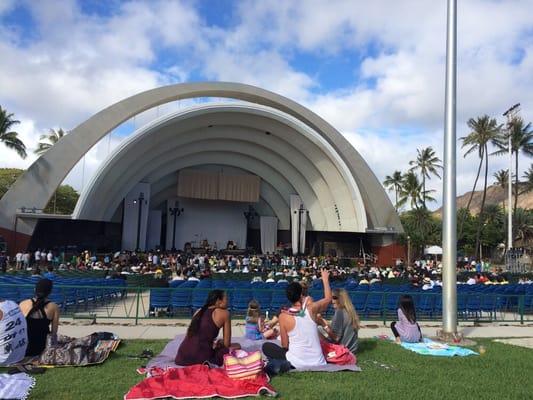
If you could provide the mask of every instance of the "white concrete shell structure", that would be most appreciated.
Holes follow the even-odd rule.
[[[398,216],[383,188],[364,160],[339,132],[320,117],[301,105],[274,93],[249,85],[221,82],[179,84],[153,89],[123,100],[99,112],[74,129],[33,164],[0,200],[0,235],[19,242],[17,247],[27,244],[35,226],[34,219],[20,212],[21,206],[42,209],[69,172],[91,147],[117,126],[145,110],[176,100],[203,97],[231,98],[248,102],[242,103],[203,106],[165,117],[143,128],[124,143],[104,163],[80,198],[72,218],[97,221],[110,221],[127,193],[139,182],[150,183],[152,204],[163,201],[176,187],[176,170],[211,164],[236,168],[261,177],[260,202],[263,208],[279,218],[279,229],[289,229],[289,195],[298,193],[309,212],[309,223],[312,230],[332,232],[349,232],[400,233],[402,229]]]

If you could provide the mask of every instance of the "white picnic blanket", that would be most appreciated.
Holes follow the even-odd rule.
[[[13,375],[7,374],[0,374],[0,400],[23,400],[27,399],[31,389],[35,384],[35,379],[29,375],[25,373],[18,373]]]

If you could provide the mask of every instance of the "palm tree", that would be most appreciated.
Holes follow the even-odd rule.
[[[51,128],[48,134],[44,134],[40,136],[40,141],[37,148],[34,152],[35,154],[42,155],[58,142],[66,133],[60,128],[57,130]],[[57,189],[54,194],[54,203],[53,210],[54,214],[56,213],[57,197]]]
[[[493,175],[496,180],[495,184],[504,190],[508,187],[508,179],[509,177],[508,170],[503,170],[503,169],[498,171]],[[505,214],[505,197],[504,195],[502,203],[502,207]]]
[[[488,173],[488,147],[489,143],[495,143],[498,139],[501,133],[502,124],[499,126],[495,118],[490,118],[487,114],[481,117],[471,118],[467,121],[468,127],[472,130],[466,137],[462,137],[462,147],[469,147],[464,155],[465,157],[472,152],[477,150],[480,161],[478,172],[470,198],[467,207],[468,211],[477,183],[483,161],[485,162],[484,185],[482,198],[479,215],[479,222],[476,237],[475,253],[476,259],[478,254],[481,231],[483,224],[483,215],[485,204],[487,187]]]
[[[508,146],[509,136],[511,137],[511,151],[515,156],[515,177],[514,198],[513,213],[516,212],[519,193],[518,168],[519,152],[532,158],[533,154],[533,131],[531,128],[531,123],[525,124],[523,119],[519,117],[515,117],[511,121],[507,130],[504,134],[500,134],[495,144],[500,150],[496,151],[495,154],[501,155],[509,152]]]
[[[21,122],[13,119],[14,114],[8,112],[0,106],[0,142],[4,142],[5,146],[17,152],[20,157],[24,159],[27,155],[26,151],[26,147],[22,141],[18,137],[18,133],[14,131],[10,131],[14,125],[18,124]]]
[[[418,205],[421,200],[421,195],[422,187],[417,176],[414,172],[410,171],[403,175],[401,190],[399,192],[399,197],[398,206],[401,207],[409,202],[412,209],[417,209],[420,207]]]
[[[402,186],[403,177],[401,171],[396,170],[392,175],[387,175],[383,183],[388,190],[390,191],[394,190],[395,194],[395,208],[397,212],[398,210],[398,196]]]
[[[528,170],[524,173],[523,178],[525,178],[525,182],[523,182],[524,186],[524,188],[521,192],[521,193],[525,193],[529,192],[533,190],[533,164],[531,164]]]
[[[421,183],[419,182],[418,177],[412,170],[403,175],[401,190],[399,192],[399,197],[398,206],[401,207],[409,202],[412,209],[418,210],[421,206],[425,209],[424,202],[423,204],[424,199],[431,201],[435,201],[436,200],[429,195],[434,190],[424,191]]]
[[[523,243],[533,236],[533,211],[520,208],[519,207],[516,211],[514,223],[515,227],[515,238],[519,239]]]
[[[437,171],[438,167],[442,169],[442,165],[438,164],[442,161],[436,156],[432,147],[428,147],[424,149],[417,149],[417,156],[416,160],[408,162],[411,166],[410,171],[420,170],[420,172],[422,179],[422,205],[425,209],[426,205],[426,199],[425,194],[429,192],[426,191],[426,178],[431,179],[431,175],[435,175],[439,178],[441,177]]]
[[[34,152],[39,155],[43,154],[61,139],[65,134],[65,133],[61,128],[57,130],[50,129],[49,134],[40,136],[40,141],[37,148]]]

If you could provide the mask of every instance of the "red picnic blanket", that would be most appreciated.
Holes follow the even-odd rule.
[[[177,399],[218,397],[229,398],[235,398],[265,394],[275,396],[276,392],[268,382],[268,378],[264,373],[253,379],[235,380],[228,377],[223,368],[210,368],[206,365],[194,365],[186,367],[167,369],[159,375],[147,378],[133,387],[124,397],[125,400],[149,400],[170,397]]]

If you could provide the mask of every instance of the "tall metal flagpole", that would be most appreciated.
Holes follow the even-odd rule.
[[[457,331],[457,300],[456,277],[457,249],[456,230],[457,226],[456,219],[456,74],[457,4],[457,0],[447,0],[447,44],[445,106],[444,162],[443,203],[443,324],[443,335],[454,335]]]
[[[511,129],[512,129],[510,120],[509,118],[508,127],[509,131],[508,132],[509,137],[508,138],[509,161],[508,178],[508,250],[511,250],[513,247],[513,228],[512,211],[513,213],[512,206],[512,170],[513,164],[512,153],[512,140]],[[518,171],[515,172],[518,173]]]
[[[511,107],[503,114],[507,119],[507,125],[509,157],[508,182],[508,238],[507,249],[509,250],[513,248],[513,228],[512,213],[513,211],[511,206],[512,202],[512,170],[513,166],[512,147],[512,123],[519,109],[521,103],[517,103]]]

